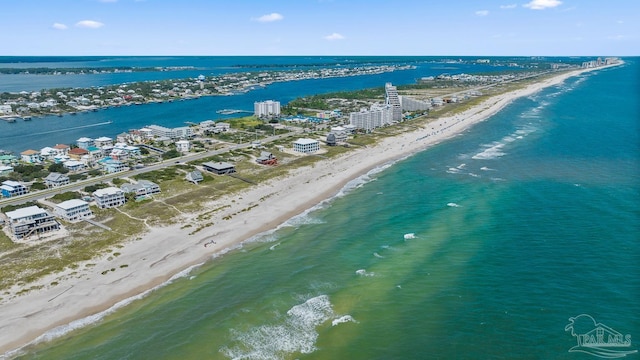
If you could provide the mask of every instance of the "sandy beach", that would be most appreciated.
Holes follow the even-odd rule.
[[[570,77],[587,71],[604,69],[600,67],[571,71],[546,79],[522,89],[492,97],[477,106],[454,116],[435,119],[417,130],[386,138],[374,146],[359,148],[333,159],[322,160],[309,167],[298,168],[285,177],[271,180],[253,187],[239,195],[224,197],[211,202],[206,208],[213,209],[228,205],[224,210],[216,212],[210,220],[214,225],[191,235],[192,228],[181,228],[181,223],[161,228],[153,228],[140,239],[130,241],[118,251],[121,255],[111,259],[106,258],[92,260],[93,267],[80,266],[75,274],[55,274],[38,281],[44,288],[10,299],[0,301],[0,354],[0,358],[13,356],[15,350],[30,343],[48,340],[100,318],[106,312],[113,311],[140,296],[144,295],[195,265],[201,264],[239,246],[248,239],[277,227],[292,217],[335,195],[350,181],[378,167],[412,155],[461,132],[473,125],[489,118],[517,98],[530,95],[544,88],[558,84]],[[199,214],[184,214],[186,220]],[[55,281],[58,285],[50,286]]]

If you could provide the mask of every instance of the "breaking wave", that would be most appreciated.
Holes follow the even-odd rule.
[[[309,354],[316,350],[315,344],[318,337],[316,327],[335,317],[328,295],[321,295],[309,299],[302,304],[296,305],[287,311],[286,315],[279,324],[264,325],[253,328],[245,332],[232,330],[233,346],[220,348],[220,352],[231,359],[282,359],[293,353]]]
[[[333,320],[332,322],[332,326],[335,326],[343,323],[352,322],[357,323],[357,322],[352,316],[348,315],[343,315],[345,316],[342,316]]]
[[[368,277],[375,276],[375,273],[371,272],[368,272],[364,269],[360,269],[355,272],[358,275]]]

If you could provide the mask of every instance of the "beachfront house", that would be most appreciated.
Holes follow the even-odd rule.
[[[55,205],[54,210],[54,214],[63,219],[71,222],[83,220],[83,219],[92,217],[93,215],[88,202],[78,199],[71,199]]]
[[[277,165],[277,159],[271,152],[263,151],[262,150],[260,157],[257,158],[256,161],[258,164],[267,165]]]
[[[225,162],[208,162],[202,164],[203,168],[207,171],[220,175],[225,174],[235,173],[236,172],[234,164],[230,164]]]
[[[197,170],[193,170],[195,171],[188,172],[185,177],[187,181],[194,182],[192,183],[197,184],[200,182],[204,180],[203,176],[201,172]]]
[[[28,193],[28,189],[24,185],[19,182],[10,180],[5,180],[0,187],[0,192],[4,198],[8,198],[16,196],[23,195]]]
[[[69,184],[70,180],[68,176],[64,174],[53,172],[52,172],[44,179],[45,183],[46,184],[48,188],[54,188]]]
[[[307,138],[300,138],[293,143],[293,149],[294,151],[307,154],[319,151],[320,147],[319,142],[320,141]]]
[[[144,198],[157,193],[161,192],[159,185],[153,182],[146,180],[140,180],[135,184],[125,184],[121,185],[120,189],[125,193],[134,193],[136,199]]]
[[[22,208],[12,211],[10,211],[5,214],[9,220],[9,224],[12,234],[18,239],[22,239],[27,238],[34,234],[41,234],[60,229],[60,224],[56,221],[54,216],[50,214],[45,210],[34,205],[29,207]]]
[[[118,207],[124,205],[126,201],[125,194],[121,189],[114,187],[106,187],[108,188],[100,189],[96,190],[93,194],[93,196],[97,206],[101,208],[109,208]]]

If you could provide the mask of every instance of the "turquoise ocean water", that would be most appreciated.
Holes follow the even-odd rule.
[[[355,180],[337,196],[288,221],[284,226],[200,267],[97,321],[44,344],[30,347],[22,359],[552,359],[594,359],[592,355],[569,351],[577,341],[566,328],[570,318],[584,313],[633,339],[629,349],[640,349],[640,75],[640,64],[635,57],[622,67],[590,72],[528,97],[517,100],[495,116],[444,143]]]

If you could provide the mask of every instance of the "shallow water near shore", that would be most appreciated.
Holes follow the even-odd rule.
[[[565,328],[569,318],[586,313],[615,330],[632,336],[632,349],[640,349],[640,302],[640,241],[639,63],[633,58],[621,67],[584,74],[529,97],[519,99],[495,116],[448,141],[352,183],[350,190],[277,230],[211,262],[101,320],[51,342],[30,347],[21,359],[275,359],[538,358],[583,359],[589,355],[568,352],[577,342]]]

